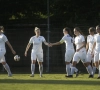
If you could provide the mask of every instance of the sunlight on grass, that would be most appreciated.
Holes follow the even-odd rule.
[[[64,74],[44,74],[42,78],[39,77],[39,74],[35,74],[35,77],[29,77],[29,74],[13,74],[13,77],[7,77],[7,74],[0,74],[0,90],[45,90],[43,89],[48,90],[81,90],[79,89],[84,90],[98,90],[99,87],[100,89],[100,80],[96,79],[97,78],[97,74],[96,73],[95,77],[90,79],[87,74],[81,75],[78,76],[80,77],[75,78],[75,76],[72,78],[67,78],[63,77],[66,75]]]

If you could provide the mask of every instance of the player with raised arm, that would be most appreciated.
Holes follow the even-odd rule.
[[[80,59],[82,61],[87,70],[89,74],[89,78],[93,78],[93,73],[91,65],[87,63],[86,52],[85,44],[86,46],[85,41],[85,40],[84,36],[83,36],[81,31],[79,27],[75,27],[74,30],[74,34],[76,35],[75,39],[76,51],[73,57],[73,62],[72,63],[73,67],[72,65],[71,72],[73,78],[73,73],[74,75],[76,65],[79,61]]]
[[[87,36],[87,42],[86,46],[87,54],[87,63],[89,63],[89,65],[92,61],[93,74],[93,77],[96,71],[96,68],[94,62],[94,52],[93,50],[93,54],[91,54],[94,42],[95,32],[96,32],[94,27],[90,27],[89,30],[89,34],[91,34]]]
[[[27,53],[32,43],[33,45],[33,47],[31,51],[31,73],[32,73],[30,77],[34,77],[35,66],[36,60],[37,59],[39,66],[40,77],[42,77],[43,67],[43,63],[42,65],[43,59],[43,54],[42,43],[43,43],[48,46],[50,45],[48,44],[43,36],[40,36],[40,28],[36,27],[35,26],[35,30],[34,30],[36,35],[31,37],[25,51],[25,56],[27,56]]]
[[[14,55],[17,53],[13,50],[13,49],[10,43],[7,38],[3,33],[4,33],[4,27],[2,26],[0,26],[0,64],[1,62],[3,66],[8,73],[8,76],[11,77],[12,75],[9,65],[6,63],[5,56],[4,56],[6,52],[5,43],[8,45]]]
[[[73,57],[75,51],[74,50],[73,42],[74,42],[73,38],[70,33],[71,32],[69,28],[67,27],[63,29],[63,33],[64,35],[60,41],[55,43],[50,43],[51,46],[58,45],[60,45],[65,42],[66,46],[65,59],[66,67],[66,71],[67,75],[64,76],[69,77],[70,77],[71,73],[70,67],[70,63]],[[69,54],[69,52],[70,52],[70,53]]]

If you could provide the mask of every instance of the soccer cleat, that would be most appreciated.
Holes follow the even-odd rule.
[[[74,76],[72,75],[67,75],[69,76],[65,75],[65,77],[72,78]]]
[[[12,77],[12,74],[8,74],[8,77]]]
[[[89,78],[93,78],[93,75],[89,75]]]
[[[31,73],[30,77],[34,77],[33,73],[32,75]]]
[[[100,75],[99,77],[96,79],[100,79]]]
[[[43,77],[41,74],[40,77]]]
[[[76,77],[80,76],[79,75],[79,71],[76,72]]]

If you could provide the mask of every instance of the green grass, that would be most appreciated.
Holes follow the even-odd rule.
[[[75,76],[72,78],[67,78],[63,77],[66,75],[64,74],[43,74],[43,77],[41,78],[40,79],[39,74],[35,74],[35,77],[29,77],[29,74],[13,74],[13,77],[7,77],[7,74],[0,74],[0,90],[99,90],[100,88],[100,81],[99,79],[95,79],[97,78],[97,73],[94,78],[88,78],[88,74],[80,75],[78,76],[80,77],[75,78]]]

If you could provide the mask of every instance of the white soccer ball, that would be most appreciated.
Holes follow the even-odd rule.
[[[15,55],[14,58],[15,61],[19,61],[20,60],[20,56],[19,55]]]

